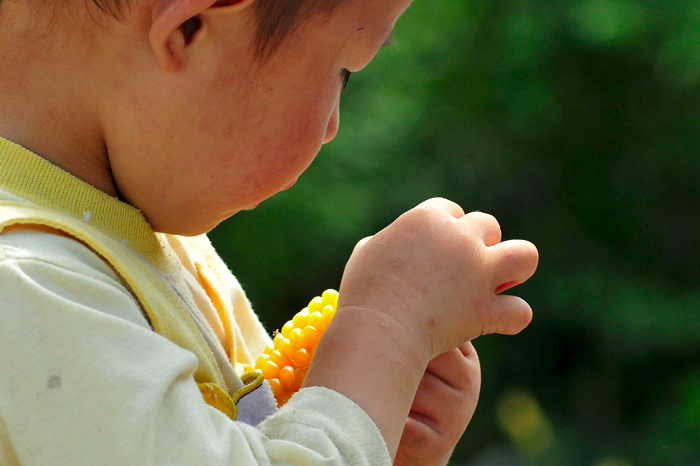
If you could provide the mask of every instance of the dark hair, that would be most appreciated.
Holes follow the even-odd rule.
[[[301,24],[317,13],[324,13],[329,14],[345,0],[256,0],[253,7],[258,29],[256,40],[256,54],[262,60],[268,57],[279,47],[283,40]],[[102,11],[118,18],[128,6],[129,0],[92,0]]]
[[[256,44],[258,58],[264,59],[273,53],[287,36],[293,32],[298,26],[315,14],[322,13],[331,14],[334,9],[345,0],[255,0],[254,9],[258,28]]]

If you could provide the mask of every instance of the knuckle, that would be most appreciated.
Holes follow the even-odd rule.
[[[506,334],[514,335],[525,329],[531,322],[533,318],[533,313],[531,308],[527,302],[516,296],[510,296],[508,301],[510,305],[508,311],[509,319],[508,333]]]
[[[523,253],[514,247],[505,247],[503,248],[499,248],[497,253],[499,261],[508,262],[512,262],[515,260],[519,260]]]
[[[420,422],[412,419],[409,419],[404,428],[401,441],[412,446],[413,449],[420,451],[428,451],[435,448],[435,443],[434,438],[426,434],[425,427],[422,426]]]
[[[520,322],[522,329],[526,328],[532,321],[534,314],[531,308],[528,303],[522,300],[523,305],[523,309],[521,313],[521,317]]]
[[[466,215],[473,217],[472,218],[476,221],[486,226],[494,227],[498,227],[500,230],[500,225],[496,218],[492,215],[484,212],[478,211],[473,211]]]
[[[500,243],[505,246],[498,249],[498,253],[497,260],[501,262],[510,264],[515,267],[520,271],[526,271],[528,276],[532,275],[537,266],[539,258],[538,252],[535,246],[530,242],[519,240],[512,240],[505,243]]]
[[[533,243],[529,242],[526,241],[525,243],[528,250],[527,253],[531,261],[533,267],[536,267],[539,261],[539,252],[535,245]]]
[[[463,209],[456,203],[445,198],[439,197],[435,197],[425,201],[418,206],[421,207],[426,207],[443,212],[448,212],[455,216],[460,217],[464,215]]]

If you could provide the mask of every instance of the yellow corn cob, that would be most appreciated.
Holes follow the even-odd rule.
[[[299,390],[304,380],[320,337],[329,324],[335,313],[338,299],[338,292],[330,289],[323,292],[322,296],[313,298],[310,303],[283,326],[281,331],[275,332],[272,345],[268,345],[252,365],[245,367],[246,370],[259,370],[269,382],[279,407],[283,406],[295,392]]]

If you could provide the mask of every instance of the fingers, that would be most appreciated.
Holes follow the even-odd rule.
[[[481,381],[480,368],[476,352],[472,346],[468,343],[445,353],[432,360],[423,376],[411,408],[411,419],[431,428],[447,439],[456,441],[460,437],[473,414],[478,401]]]
[[[493,288],[496,294],[524,282],[533,275],[537,267],[538,261],[538,251],[532,243],[521,240],[511,240],[493,245],[489,249],[490,256],[493,261],[494,272],[493,277]]]
[[[427,444],[433,448],[441,443],[442,439],[438,428],[436,428],[434,421],[414,411],[410,411],[404,430],[403,435],[402,442],[410,443]]]
[[[463,356],[474,364],[479,365],[479,361],[478,356],[474,347],[470,340],[456,348],[461,352]]]
[[[478,236],[482,238],[484,243],[487,247],[495,245],[501,241],[501,229],[499,223],[492,215],[476,211],[465,214],[463,210],[458,204],[443,198],[435,198],[422,202],[418,207],[426,207],[447,212],[463,224],[466,224],[468,229],[474,231]]]
[[[419,422],[426,425],[443,436],[450,437],[457,437],[462,434],[471,417],[478,401],[466,395],[460,391],[450,387],[431,373],[426,372],[420,384],[417,394],[411,407],[410,417]]]
[[[488,248],[494,269],[492,286],[495,294],[500,293],[529,279],[534,273],[537,267],[539,256],[536,248],[531,242],[520,240],[510,240],[493,245]],[[530,324],[532,317],[532,310],[527,302],[517,296],[499,295],[494,297],[493,307],[485,323],[484,332],[511,335],[517,334]]]
[[[508,335],[513,335],[518,333],[528,326],[532,319],[532,311],[528,303],[517,296],[503,295],[494,296],[494,302],[483,332],[485,334],[497,333]]]
[[[490,247],[500,242],[502,237],[501,229],[499,223],[492,215],[476,211],[464,215],[459,221],[469,226],[467,227],[479,235],[483,240],[485,246]]]
[[[421,466],[430,465],[441,466],[446,464],[449,458],[454,445],[449,445],[440,434],[426,423],[426,419],[412,411],[406,421],[395,460],[393,466]]]
[[[457,204],[453,202],[443,198],[433,198],[419,204],[416,208],[426,207],[444,211],[448,212],[451,215],[456,218],[461,218],[465,215],[463,209]]]
[[[475,389],[478,395],[480,384],[480,368],[477,353],[470,341],[459,347],[445,353],[431,360],[427,368],[427,372],[433,375],[449,386],[457,390]]]

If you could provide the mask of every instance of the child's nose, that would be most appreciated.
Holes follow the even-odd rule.
[[[330,142],[336,135],[338,131],[339,125],[339,99],[336,104],[330,119],[329,120],[325,137],[324,136],[323,144]]]

